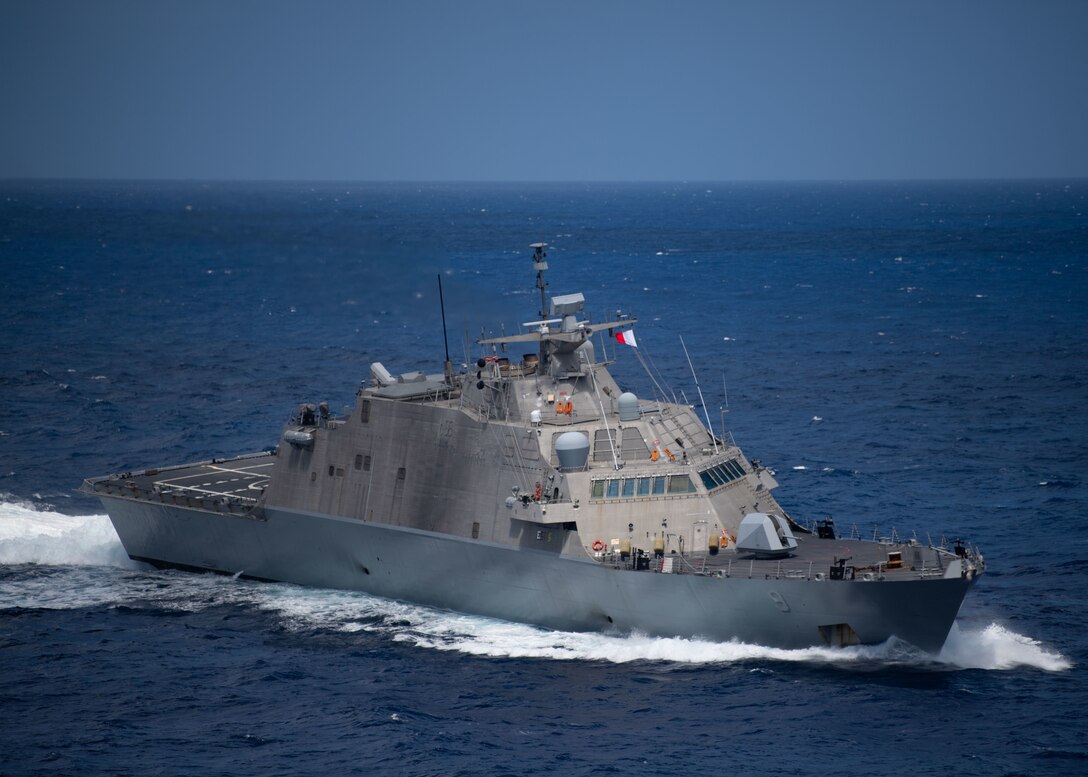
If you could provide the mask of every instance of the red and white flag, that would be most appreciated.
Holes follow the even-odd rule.
[[[637,344],[633,330],[629,330],[616,333],[615,337],[618,342],[637,348]]]

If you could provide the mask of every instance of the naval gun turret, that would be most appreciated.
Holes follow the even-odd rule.
[[[746,515],[739,525],[736,542],[736,550],[740,553],[749,553],[758,559],[767,559],[784,558],[792,554],[799,546],[788,521],[782,515],[754,512]]]

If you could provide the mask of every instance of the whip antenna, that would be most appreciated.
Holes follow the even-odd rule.
[[[700,401],[703,407],[704,413],[707,423],[707,427],[709,431],[715,452],[718,452],[717,441],[713,432],[713,428],[709,416],[707,408],[699,384],[698,379],[691,361],[682,336],[680,338],[682,346],[694,379]]]
[[[445,363],[444,368],[445,378],[447,385],[452,384],[452,366],[449,354],[447,329],[444,305],[444,299],[441,274],[437,275],[440,300],[440,304],[445,352]]]

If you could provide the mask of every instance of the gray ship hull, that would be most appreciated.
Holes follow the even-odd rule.
[[[160,566],[196,569],[310,586],[361,591],[374,595],[562,630],[640,632],[652,635],[732,640],[790,648],[835,644],[828,627],[848,623],[852,641],[875,645],[894,635],[930,652],[940,649],[973,578],[961,575],[924,580],[832,581],[819,577],[787,578],[763,571],[750,578],[741,562],[726,576],[631,571],[529,548],[468,540],[437,533],[303,511],[268,508],[257,518],[99,495],[130,557]]]
[[[442,375],[411,371],[395,376],[380,363],[372,363],[369,385],[357,390],[355,406],[334,417],[326,403],[302,403],[270,452],[87,479],[83,491],[101,498],[129,555],[155,564],[348,590],[563,630],[632,632],[797,648],[815,645],[875,644],[896,636],[928,651],[941,648],[967,590],[985,566],[980,552],[957,543],[953,550],[898,538],[837,538],[830,518],[807,530],[790,520],[772,493],[778,484],[772,471],[746,456],[731,438],[716,436],[690,405],[670,401],[656,380],[654,400],[623,391],[595,350],[606,334],[634,347],[633,317],[620,313],[615,321],[590,321],[582,293],[553,296],[547,319],[544,244],[533,244],[542,319],[524,325],[529,331],[477,341],[485,353],[457,374],[447,358]]]

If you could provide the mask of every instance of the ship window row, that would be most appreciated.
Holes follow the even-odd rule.
[[[687,474],[601,479],[593,479],[591,487],[591,499],[617,499],[688,494],[696,492],[695,485]]]
[[[741,464],[735,459],[731,459],[699,472],[706,489],[711,490],[721,487],[745,476],[745,472]]]

